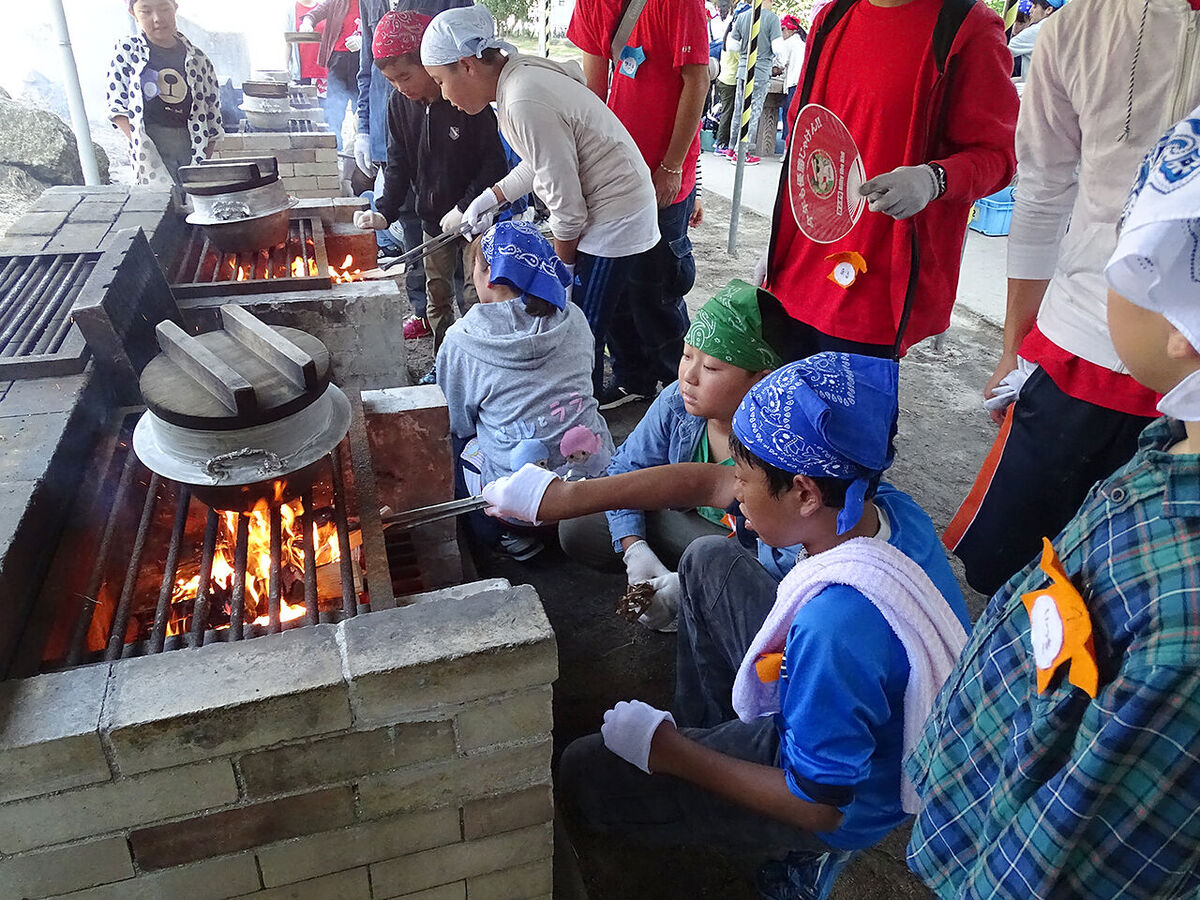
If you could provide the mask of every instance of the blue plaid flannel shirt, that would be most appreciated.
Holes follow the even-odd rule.
[[[1164,451],[1183,436],[1181,423],[1160,419],[1143,431],[1139,451],[1126,466],[1093,489],[1076,516],[1054,543],[1066,570],[1080,590],[1091,613],[1101,684],[1095,700],[1066,681],[1064,665],[1043,695],[1037,693],[1029,620],[1020,595],[1050,583],[1035,563],[1016,576],[990,602],[939,697],[906,768],[923,801],[908,849],[909,866],[941,897],[969,898],[1194,897],[1200,889],[1200,466],[1196,455],[1171,455]]]

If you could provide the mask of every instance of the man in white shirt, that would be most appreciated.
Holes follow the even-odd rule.
[[[1028,76],[1034,46],[1042,24],[1054,11],[1062,7],[1066,0],[1032,0],[1029,12],[1029,24],[1018,33],[1014,33],[1008,45],[1015,59],[1021,64],[1017,73],[1023,80]]]

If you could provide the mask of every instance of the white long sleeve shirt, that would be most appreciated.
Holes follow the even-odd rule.
[[[1018,167],[1016,199],[1008,244],[1008,277],[1022,279],[1051,279],[1038,315],[1039,330],[1056,345],[1085,360],[1117,372],[1127,372],[1113,347],[1106,322],[1106,286],[1102,272],[1116,245],[1116,225],[1142,158],[1170,126],[1200,104],[1200,15],[1184,0],[1073,0],[1045,21],[1038,37],[1021,105],[1016,135]],[[1146,15],[1140,53],[1135,53],[1144,6]],[[1131,70],[1134,94],[1129,102]]]
[[[579,240],[578,249],[597,256],[618,257],[639,253],[656,245],[659,239],[656,196],[648,167],[628,131],[606,105],[582,83],[582,75],[546,58],[517,55],[502,68],[497,88],[497,116],[501,132],[523,161],[498,183],[506,198],[517,198],[532,190],[548,206],[550,228],[556,240]]]

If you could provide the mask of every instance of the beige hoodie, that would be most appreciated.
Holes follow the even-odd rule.
[[[501,132],[523,161],[498,183],[506,198],[520,197],[532,190],[549,209],[551,230],[556,239],[567,241],[585,237],[594,226],[639,216],[647,217],[646,227],[630,227],[631,233],[656,235],[654,240],[641,239],[631,248],[622,248],[628,253],[642,252],[657,243],[657,204],[649,170],[631,136],[610,109],[585,86],[579,66],[567,66],[539,57],[516,55],[502,69],[497,88],[497,115]]]

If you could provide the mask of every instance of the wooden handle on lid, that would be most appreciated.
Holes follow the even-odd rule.
[[[248,416],[252,415],[258,410],[258,400],[254,388],[249,382],[176,324],[167,319],[156,325],[156,332],[160,348],[172,362],[215,397],[232,413]]]
[[[267,364],[278,370],[300,390],[315,391],[319,386],[316,362],[311,355],[243,308],[235,305],[226,305],[221,308],[223,326],[227,334],[247,350],[264,360]]]

